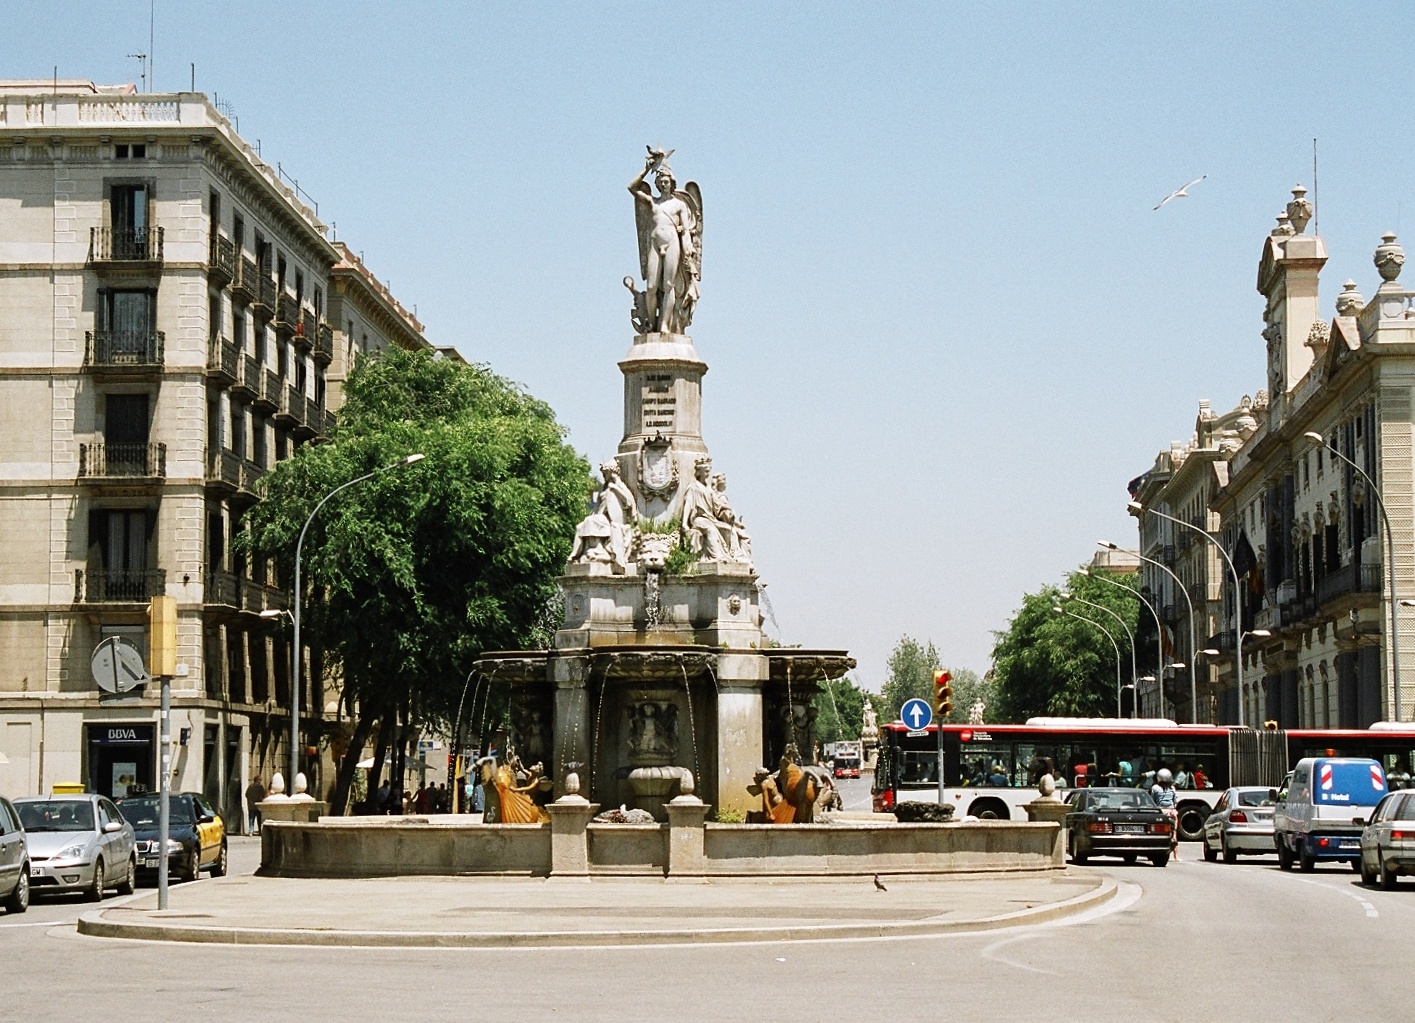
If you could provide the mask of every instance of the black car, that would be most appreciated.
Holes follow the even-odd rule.
[[[1069,797],[1066,821],[1067,840],[1073,863],[1084,864],[1093,855],[1119,856],[1127,863],[1134,863],[1140,855],[1149,858],[1154,865],[1164,867],[1170,858],[1173,825],[1145,790],[1130,788],[1084,788],[1075,790]]]
[[[203,869],[208,869],[213,876],[225,876],[228,865],[227,844],[222,819],[202,795],[190,793],[170,795],[169,814],[169,871],[180,880],[195,881]],[[135,831],[139,870],[148,874],[156,873],[160,864],[159,824],[160,798],[155,792],[128,797],[118,802],[119,810]]]

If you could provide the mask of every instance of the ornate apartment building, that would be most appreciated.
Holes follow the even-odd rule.
[[[179,675],[173,682],[174,789],[203,791],[236,823],[246,782],[286,765],[291,654],[284,622],[260,612],[286,607],[286,592],[264,559],[242,560],[229,549],[242,514],[258,500],[258,482],[274,463],[330,433],[344,378],[358,353],[386,346],[429,348],[420,325],[346,247],[332,242],[313,208],[233,130],[231,123],[201,93],[138,94],[133,87],[61,82],[0,82],[0,754],[0,794],[47,792],[55,783],[82,782],[92,791],[121,796],[129,784],[157,785],[157,692],[103,693],[89,669],[93,649],[108,636],[127,636],[145,653],[149,598],[163,593],[178,599]],[[306,745],[317,747],[325,734],[320,669],[305,652]]]
[[[1412,462],[1412,426],[1415,422],[1415,297],[1398,282],[1405,255],[1393,235],[1384,236],[1373,257],[1381,281],[1369,303],[1350,280],[1335,299],[1335,316],[1326,320],[1319,311],[1318,278],[1327,257],[1323,239],[1305,232],[1313,209],[1299,186],[1262,248],[1256,286],[1265,299],[1263,336],[1268,358],[1268,389],[1215,423],[1204,443],[1204,411],[1195,442],[1160,455],[1152,471],[1131,485],[1136,502],[1207,530],[1220,539],[1233,567],[1196,532],[1139,512],[1142,547],[1174,568],[1185,581],[1205,628],[1199,641],[1220,653],[1201,658],[1199,718],[1252,725],[1274,721],[1281,727],[1365,727],[1378,720],[1410,719],[1415,663],[1410,608],[1399,608],[1399,599],[1415,597],[1415,466]],[[1382,502],[1393,530],[1393,552],[1383,536]],[[1234,644],[1242,637],[1242,688],[1239,684]],[[1167,703],[1188,720],[1187,699]],[[1158,568],[1146,580],[1163,587]],[[1392,644],[1392,615],[1399,624]]]

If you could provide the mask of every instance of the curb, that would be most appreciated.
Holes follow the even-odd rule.
[[[214,944],[337,947],[473,948],[548,948],[553,947],[703,944],[944,936],[1039,924],[1069,917],[1107,903],[1120,892],[1116,880],[1102,877],[1093,890],[1046,906],[960,922],[927,920],[901,923],[833,924],[806,926],[617,931],[471,932],[379,931],[179,925],[162,922],[108,920],[102,911],[86,913],[78,919],[77,932],[91,937]]]

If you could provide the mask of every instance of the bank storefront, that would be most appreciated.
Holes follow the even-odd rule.
[[[87,744],[88,790],[116,800],[137,792],[157,790],[158,785],[155,728],[151,721],[141,723],[89,722],[85,725]]]

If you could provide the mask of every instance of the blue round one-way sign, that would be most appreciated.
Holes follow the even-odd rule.
[[[911,698],[901,706],[900,718],[907,727],[912,730],[919,730],[925,728],[932,722],[932,710],[927,701],[917,698]]]

